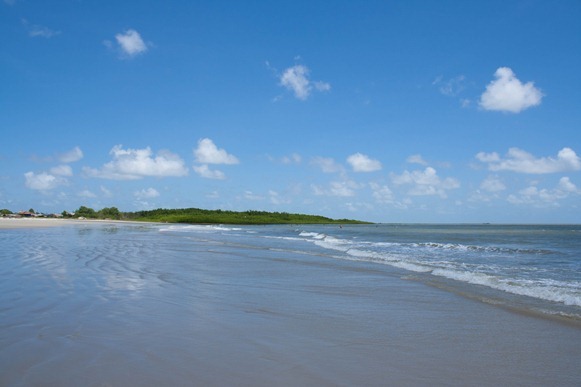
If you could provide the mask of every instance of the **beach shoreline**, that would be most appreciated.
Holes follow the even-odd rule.
[[[91,219],[68,219],[46,218],[0,218],[0,230],[5,229],[37,228],[56,227],[78,225],[101,224],[158,224],[151,222],[141,222],[135,221]]]
[[[187,384],[260,386],[325,385],[423,385],[427,383],[451,385],[545,385],[576,386],[581,375],[579,369],[581,329],[472,299],[459,292],[442,289],[405,270],[372,262],[344,259],[306,240],[317,237],[313,231],[344,237],[349,228],[310,226],[301,231],[293,227],[249,228],[208,226],[154,227],[138,222],[66,219],[12,219],[1,223],[22,227],[1,234],[0,307],[4,311],[0,336],[0,364],[4,365],[0,385],[183,385]]]

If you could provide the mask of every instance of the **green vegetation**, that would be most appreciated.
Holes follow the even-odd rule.
[[[216,224],[238,224],[243,225],[262,224],[362,224],[367,222],[345,219],[338,220],[316,215],[294,214],[283,212],[247,211],[243,212],[216,210],[208,210],[193,208],[186,209],[159,209],[148,211],[140,211],[133,213],[124,213],[124,219],[131,220],[177,223]]]
[[[125,215],[129,215],[131,213],[124,214],[115,207],[104,208],[96,212],[94,209],[82,206],[74,212],[74,215],[64,210],[61,214],[65,217],[73,217],[73,216],[77,218],[81,217],[89,219],[112,219],[117,220],[124,219]]]
[[[218,210],[207,210],[195,208],[179,209],[159,209],[147,211],[127,212],[122,212],[115,207],[104,208],[98,211],[85,206],[81,206],[74,212],[63,211],[60,215],[65,218],[105,219],[135,221],[161,222],[168,223],[209,224],[263,225],[268,224],[368,224],[369,222],[347,219],[333,219],[316,215],[296,214],[284,212],[271,212],[250,210],[241,212]],[[0,216],[6,216],[13,213],[9,210],[3,208],[0,212]],[[46,217],[53,217],[58,215],[47,215],[39,213],[35,216]],[[28,212],[33,213],[32,209]]]
[[[90,219],[94,219],[97,218],[97,213],[94,209],[83,206],[82,206],[77,210],[75,212],[75,217],[82,217]]]
[[[98,218],[105,219],[113,219],[118,220],[122,218],[122,213],[115,207],[110,207],[108,208],[104,208],[100,210],[97,214]]]

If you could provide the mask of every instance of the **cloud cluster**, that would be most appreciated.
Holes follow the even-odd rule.
[[[534,82],[528,82],[524,84],[519,80],[511,69],[507,67],[500,67],[495,73],[495,79],[486,88],[485,92],[481,95],[479,103],[482,108],[486,110],[500,111],[518,113],[526,109],[540,104],[543,96],[542,92],[534,86]]]
[[[536,158],[531,154],[518,148],[514,147],[510,148],[505,158],[502,158],[495,152],[490,153],[480,152],[475,157],[480,161],[488,164],[488,169],[494,171],[510,171],[531,174],[544,174],[580,170],[581,168],[581,159],[571,148],[565,147],[559,151],[556,158],[548,157]]]
[[[383,203],[385,204],[394,202],[394,195],[391,189],[386,185],[381,185],[377,183],[370,183],[370,187],[372,190],[372,194],[375,200],[379,203]]]
[[[26,187],[35,190],[46,191],[51,190],[55,188],[60,185],[66,184],[67,180],[61,177],[55,176],[45,172],[37,173],[32,172],[28,172],[24,174]]]
[[[236,156],[229,154],[226,150],[218,148],[210,138],[203,138],[198,141],[198,146],[193,151],[196,162],[202,164],[193,166],[193,170],[202,177],[213,179],[225,179],[225,175],[222,171],[209,169],[208,164],[216,164],[229,165],[238,164],[239,160]]]
[[[355,190],[361,188],[361,186],[354,182],[350,180],[346,180],[344,181],[337,181],[331,182],[327,188],[325,188],[319,185],[312,185],[313,193],[318,196],[327,196],[350,197],[355,196]]]
[[[121,145],[117,145],[112,148],[110,152],[112,160],[99,169],[95,169],[87,167],[83,169],[84,173],[89,177],[93,177],[117,180],[133,180],[140,179],[144,177],[176,177],[188,175],[188,170],[183,161],[180,157],[168,151],[160,151],[157,155],[153,155],[152,151],[149,147],[142,149],[123,149]]]
[[[226,178],[225,174],[222,171],[218,170],[213,170],[209,168],[207,164],[203,164],[198,166],[196,165],[192,167],[195,172],[200,176],[204,178],[222,180]]]
[[[397,185],[412,185],[408,192],[408,193],[413,196],[438,195],[443,198],[447,197],[446,191],[453,189],[459,188],[460,184],[458,180],[453,178],[448,178],[442,179],[437,175],[437,171],[431,167],[426,167],[423,171],[417,170],[410,172],[406,170],[401,175],[391,174],[392,182]]]
[[[379,161],[370,158],[366,155],[359,153],[355,153],[347,158],[347,161],[351,166],[354,172],[372,172],[377,171],[382,169],[382,165]]]
[[[486,179],[481,182],[480,187],[482,190],[493,193],[502,191],[506,189],[506,185],[500,180],[498,176],[488,176]]]
[[[562,177],[559,181],[557,187],[550,189],[540,189],[533,185],[519,191],[518,194],[510,194],[507,199],[511,204],[526,204],[536,206],[557,206],[559,205],[558,201],[566,198],[572,194],[581,194],[581,191],[570,181],[569,177]]]
[[[25,186],[30,189],[42,191],[48,191],[60,186],[68,184],[68,180],[67,177],[73,177],[73,170],[68,164],[79,160],[83,157],[83,153],[78,146],[58,156],[58,159],[62,164],[53,167],[47,172],[45,171],[37,173],[31,171],[24,173],[25,181]]]
[[[285,70],[280,77],[280,85],[293,92],[296,98],[302,100],[306,100],[312,92],[313,90],[322,91],[328,91],[332,88],[329,83],[318,81],[310,81],[309,76],[310,71],[306,66],[300,65],[295,65]]]

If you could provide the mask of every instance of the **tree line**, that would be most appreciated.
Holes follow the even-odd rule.
[[[272,212],[251,210],[245,211],[209,210],[196,208],[168,209],[161,208],[157,209],[132,212],[123,212],[115,207],[108,207],[97,210],[85,206],[81,206],[74,212],[62,211],[61,216],[67,218],[103,219],[156,222],[202,224],[237,224],[241,225],[264,224],[358,224],[369,223],[350,219],[334,219],[318,215],[299,214],[283,212]],[[12,213],[7,210],[0,210],[5,211]]]

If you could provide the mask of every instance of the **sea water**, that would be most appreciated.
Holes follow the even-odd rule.
[[[482,225],[462,224],[458,225],[392,224],[379,225],[331,226],[226,227],[222,226],[173,226],[160,229],[163,233],[211,237],[218,241],[228,240],[249,246],[285,250],[295,250],[326,255],[331,259],[369,262],[403,269],[411,278],[462,292],[466,295],[477,297],[483,301],[581,320],[581,225]]]
[[[581,379],[581,226],[572,225],[317,225],[239,226],[144,224],[96,224],[40,229],[0,230],[0,385],[336,385],[435,384],[458,385],[577,385]]]

